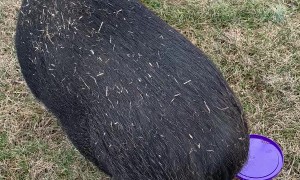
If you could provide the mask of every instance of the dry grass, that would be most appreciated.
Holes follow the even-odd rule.
[[[278,179],[300,179],[300,67],[300,2],[296,0],[217,0],[143,0],[144,3],[169,23],[185,35],[195,44],[205,51],[221,69],[230,84],[241,100],[248,115],[251,132],[262,134],[274,139],[282,146],[285,156],[285,166]],[[0,179],[105,179],[105,175],[100,173],[90,163],[86,162],[66,139],[53,117],[48,113],[37,103],[29,92],[21,76],[17,63],[13,46],[14,31],[17,11],[20,5],[20,0],[1,0],[0,5],[0,153]]]

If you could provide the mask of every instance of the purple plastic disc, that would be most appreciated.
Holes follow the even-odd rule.
[[[284,157],[281,149],[277,143],[266,137],[259,135],[252,134],[251,136],[250,134],[250,145],[248,159],[247,163],[246,163],[241,171],[237,176],[239,178],[243,180],[269,180],[277,176],[281,170],[283,166],[284,161]]]

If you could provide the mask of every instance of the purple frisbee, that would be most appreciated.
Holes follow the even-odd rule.
[[[252,134],[250,137],[250,145],[248,159],[247,163],[244,166],[240,173],[238,173],[237,177],[242,180],[269,180],[277,176],[281,170],[283,166],[284,158],[282,151],[278,144],[272,140],[266,137],[259,135]]]

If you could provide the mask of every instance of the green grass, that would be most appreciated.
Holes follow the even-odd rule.
[[[167,4],[167,1],[155,0],[144,0],[143,2],[150,8],[159,14],[163,18],[170,23],[174,22],[176,26],[182,27],[188,24],[189,26],[192,25],[198,29],[200,25],[209,21],[218,28],[230,27],[235,25],[250,28],[257,28],[269,22],[272,23],[283,23],[290,12],[285,4],[281,3],[267,2],[257,0],[241,1],[221,1],[223,0],[216,1],[212,1],[212,3],[208,3],[204,6],[196,1],[184,1],[187,3],[183,6],[173,5]]]
[[[221,70],[229,83],[241,101],[248,118],[251,133],[260,133],[274,139],[282,146],[285,156],[285,163],[283,171],[277,179],[289,179],[293,180],[300,179],[300,149],[299,145],[300,133],[300,15],[300,0],[294,0],[200,0],[143,0],[144,4],[184,35],[207,54]],[[15,55],[13,40],[16,16],[21,0],[1,0],[0,5],[0,154],[0,179],[105,179],[106,177],[80,155],[68,141],[56,122],[55,118],[45,111],[43,107],[35,101],[22,79]]]
[[[242,3],[236,3],[236,1],[229,2],[221,1],[217,2],[210,6],[208,16],[211,20],[214,25],[221,26],[229,26],[233,24],[238,25],[245,26],[249,28],[256,28],[262,25],[267,22],[280,23],[284,22],[287,13],[287,8],[282,4],[262,3],[262,1],[254,0],[250,0]]]

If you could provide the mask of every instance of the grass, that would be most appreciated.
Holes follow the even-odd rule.
[[[299,145],[300,131],[300,0],[294,0],[201,0],[143,0],[144,3],[158,15],[183,34],[206,53],[218,65],[231,86],[237,94],[241,101],[248,116],[251,133],[263,134],[275,140],[282,146],[285,156],[285,163],[283,171],[277,179],[289,179],[293,180],[300,179],[300,149]],[[0,153],[0,179],[106,179],[105,175],[97,170],[78,153],[66,138],[57,124],[55,118],[36,102],[28,90],[21,76],[19,67],[16,60],[13,42],[17,9],[18,11],[20,4],[20,0],[1,0],[0,5]]]

